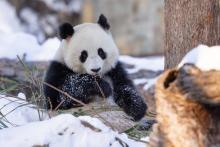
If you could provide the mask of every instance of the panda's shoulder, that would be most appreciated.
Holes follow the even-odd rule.
[[[70,69],[64,64],[58,61],[53,60],[53,61],[50,62],[49,68],[53,69],[53,70],[61,72],[61,71],[64,72],[74,72]]]
[[[114,74],[120,72],[124,73],[125,75],[126,73],[123,63],[122,63],[119,61],[117,61],[114,67],[113,67],[109,70],[107,74]]]
[[[59,80],[59,79],[64,77],[69,74],[74,73],[71,69],[70,69],[64,64],[58,61],[51,61],[48,69],[46,74],[46,78],[52,79],[51,78],[55,80]]]

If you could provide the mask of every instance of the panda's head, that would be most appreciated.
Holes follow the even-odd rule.
[[[104,15],[100,15],[97,23],[86,23],[78,25],[74,27],[68,23],[62,24],[59,29],[60,33],[60,37],[64,40],[62,40],[60,48],[56,56],[56,59],[63,62],[72,70],[79,73],[87,73],[93,75],[102,75],[109,71],[115,65],[118,60],[118,49],[115,43],[109,30],[110,27],[106,18]]]

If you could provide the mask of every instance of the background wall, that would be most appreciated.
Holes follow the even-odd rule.
[[[163,36],[164,32],[163,25],[163,0],[91,0],[93,19],[95,19],[100,13],[104,13],[108,17],[112,27],[111,28],[114,37],[118,45],[121,50],[121,53],[125,54],[140,55],[152,54],[159,53],[163,52]],[[87,4],[90,0],[86,0]],[[86,14],[88,13],[83,13]]]
[[[45,39],[49,38],[57,35],[57,28],[60,23],[67,21],[71,22],[74,25],[78,24],[82,22],[95,22],[101,13],[105,14],[108,18],[111,25],[111,29],[113,36],[116,40],[116,42],[119,47],[122,54],[128,54],[130,55],[141,56],[162,53],[163,51],[163,38],[164,32],[163,23],[163,0],[61,0],[7,0],[11,5],[15,7],[17,15],[23,27],[25,32],[31,33],[37,36],[39,42],[44,42]]]

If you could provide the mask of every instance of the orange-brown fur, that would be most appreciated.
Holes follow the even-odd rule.
[[[179,70],[169,70],[164,73],[160,78],[157,83],[156,88],[156,100],[157,118],[158,124],[154,126],[153,133],[151,134],[150,145],[156,147],[156,146],[163,147],[215,147],[220,146],[220,71],[211,71],[203,72],[194,66],[190,65],[186,65]]]

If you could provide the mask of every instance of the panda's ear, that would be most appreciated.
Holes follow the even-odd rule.
[[[97,22],[103,29],[108,30],[110,29],[110,26],[108,22],[106,17],[102,14],[99,16],[98,22]]]
[[[74,30],[72,25],[69,23],[62,23],[64,24],[60,25],[59,30],[59,35],[61,39],[67,39],[67,38],[72,36],[74,34]]]

